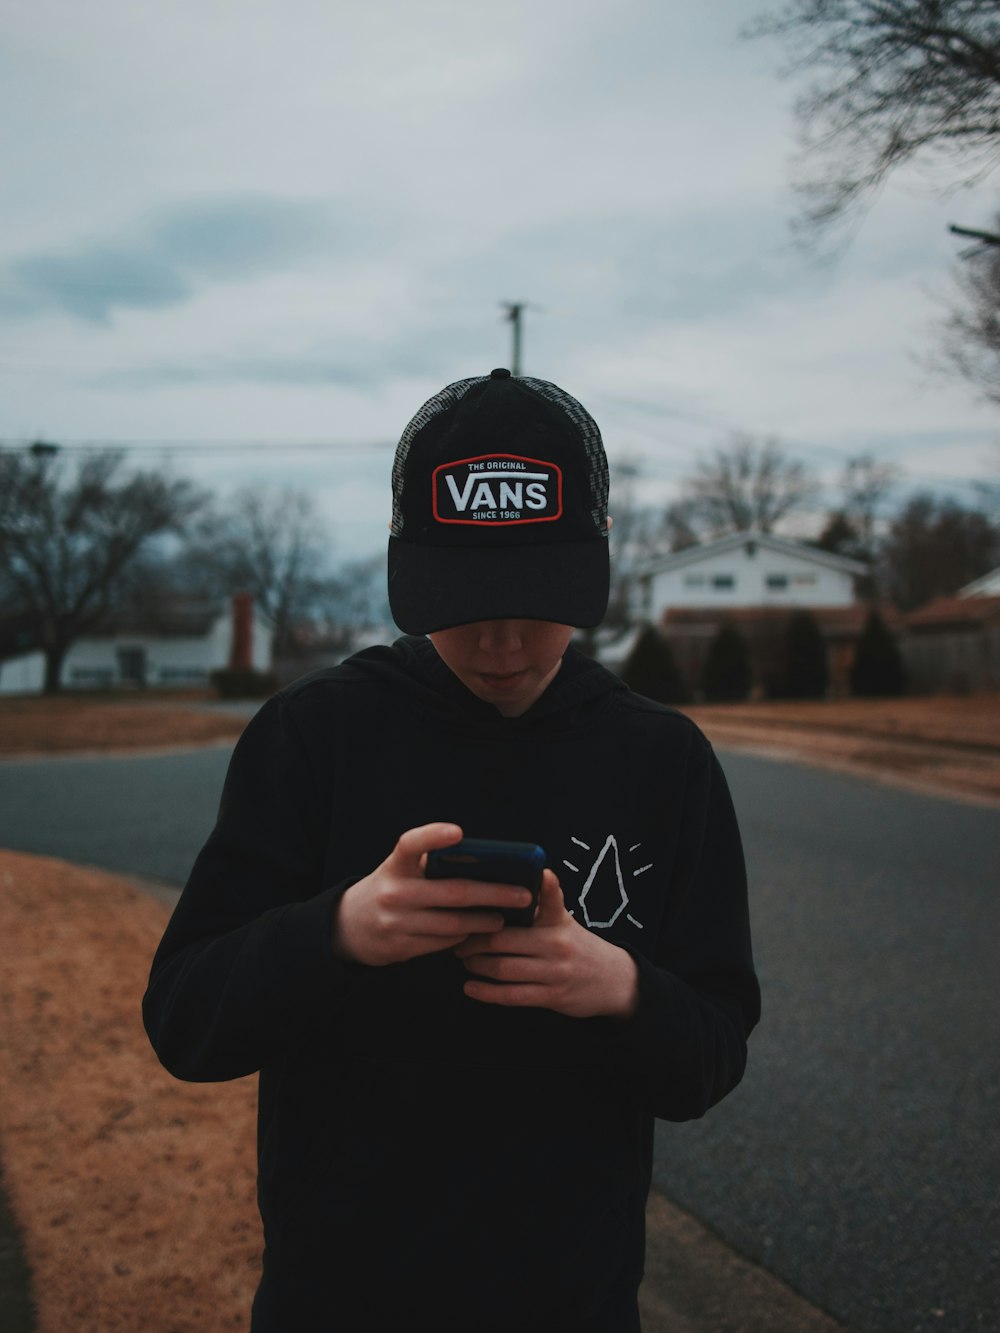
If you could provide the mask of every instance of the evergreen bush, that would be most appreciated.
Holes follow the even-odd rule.
[[[622,668],[622,680],[635,692],[660,703],[673,704],[687,702],[690,696],[679,671],[668,640],[654,626],[650,625],[643,629]]]
[[[855,696],[897,696],[903,693],[905,682],[905,669],[895,638],[878,612],[873,610],[869,614],[858,644],[855,660],[851,670],[851,689]]]
[[[728,622],[722,625],[710,644],[702,675],[702,689],[706,700],[713,702],[738,701],[745,699],[749,695],[753,682],[753,675],[749,647],[746,639],[736,626]]]
[[[807,611],[792,612],[786,626],[784,648],[785,652],[784,697],[794,699],[825,698],[829,685],[829,673],[826,644],[815,617]]]
[[[266,698],[277,691],[279,684],[276,675],[251,669],[236,669],[228,668],[211,672],[210,683],[216,690],[220,698],[228,700]]]

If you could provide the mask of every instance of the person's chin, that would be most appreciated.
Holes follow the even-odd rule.
[[[502,713],[509,716],[515,716],[526,710],[534,700],[531,675],[527,672],[520,672],[505,676],[479,675],[473,692],[482,700],[493,705]]]
[[[504,697],[512,697],[523,691],[528,684],[529,674],[526,670],[512,673],[500,674],[492,674],[480,673],[478,678],[482,688],[492,694]]]
[[[482,674],[476,680],[477,687],[476,692],[482,698],[487,698],[491,704],[500,704],[500,702],[515,702],[526,692],[531,684],[527,672],[520,670],[505,676],[486,676]]]

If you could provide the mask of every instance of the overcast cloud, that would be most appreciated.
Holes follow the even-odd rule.
[[[0,140],[4,218],[0,247],[0,441],[125,442],[213,486],[266,478],[307,485],[323,499],[340,555],[375,549],[384,539],[390,446],[421,402],[445,383],[509,361],[509,333],[499,303],[526,300],[525,371],[563,384],[598,416],[612,457],[640,457],[648,497],[668,498],[698,456],[734,429],[776,435],[832,483],[845,459],[866,450],[906,466],[905,488],[933,480],[968,498],[970,480],[996,472],[997,415],[963,386],[924,370],[957,249],[946,222],[985,223],[995,207],[990,184],[945,200],[911,177],[887,190],[838,265],[817,266],[791,248],[787,229],[794,87],[775,78],[783,55],[772,43],[740,41],[740,28],[762,6],[731,0],[701,6],[652,0],[510,0],[501,7],[460,0],[240,0],[177,0],[165,7],[120,0],[38,0],[6,7],[0,22]],[[202,441],[273,443],[273,447],[199,453]]]

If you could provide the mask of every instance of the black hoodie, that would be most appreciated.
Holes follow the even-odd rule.
[[[606,670],[570,649],[553,684],[522,717],[506,719],[463,687],[425,639],[405,638],[298,681],[265,704],[241,737],[230,765],[215,829],[200,853],[154,960],[143,1012],[150,1039],[165,1067],[182,1080],[224,1080],[260,1071],[259,1198],[265,1233],[264,1276],[254,1309],[254,1331],[435,1329],[437,1333],[621,1332],[638,1327],[634,1295],[642,1274],[644,1205],[650,1181],[653,1116],[677,1121],[700,1116],[739,1082],[760,1003],[750,949],[745,875],[738,831],[723,775],[704,737],[687,718],[631,693]],[[341,893],[385,859],[404,830],[435,821],[457,822],[467,836],[539,842],[577,921],[634,954],[641,996],[632,1020],[574,1019],[549,1011],[483,1005],[463,996],[464,965],[448,951],[378,969],[345,962],[331,953],[331,915]]]

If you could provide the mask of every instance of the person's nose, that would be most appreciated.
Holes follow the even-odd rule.
[[[481,650],[493,654],[518,652],[521,647],[521,634],[519,624],[516,620],[495,620],[483,622],[480,630],[479,645]]]

